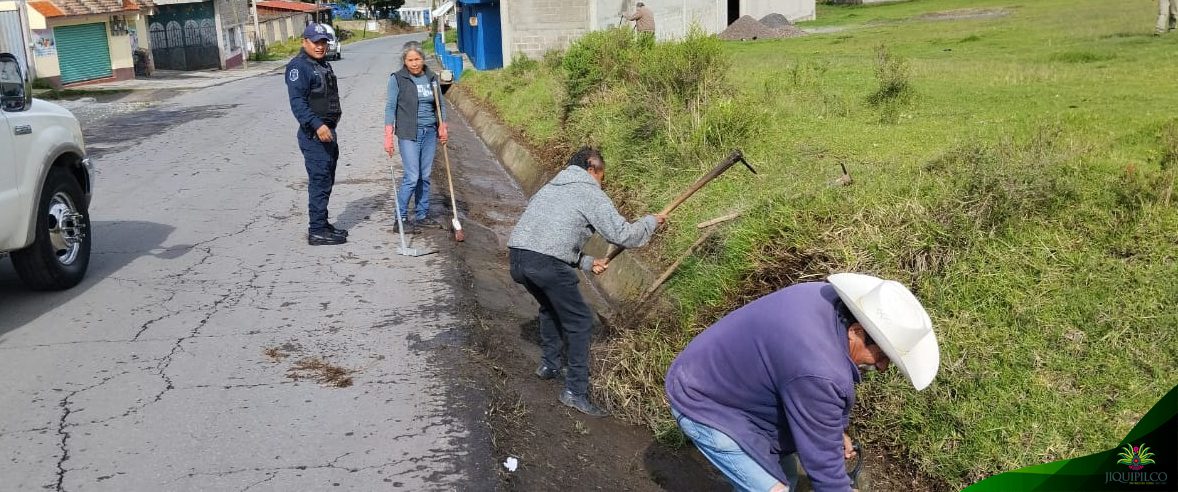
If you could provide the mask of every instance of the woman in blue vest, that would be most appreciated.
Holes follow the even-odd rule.
[[[446,143],[448,135],[443,113],[439,115],[435,109],[434,92],[438,80],[436,75],[425,65],[420,43],[410,42],[404,46],[402,58],[403,67],[390,75],[385,113],[384,148],[391,157],[395,149],[399,146],[404,173],[398,197],[398,203],[403,221],[408,224],[409,199],[414,198],[415,210],[413,225],[441,227],[437,221],[429,217],[429,200],[430,176],[438,142]]]

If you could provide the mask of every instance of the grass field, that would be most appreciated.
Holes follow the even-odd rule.
[[[918,294],[934,320],[942,352],[941,374],[928,390],[915,394],[896,373],[869,376],[860,387],[855,432],[923,475],[931,489],[955,489],[1001,471],[1096,452],[1113,446],[1164,393],[1178,383],[1178,221],[1178,197],[1172,193],[1178,166],[1178,33],[1152,37],[1157,2],[1090,0],[917,0],[862,8],[819,5],[818,20],[800,25],[824,33],[786,40],[725,43],[708,37],[658,45],[644,53],[606,33],[540,61],[516,63],[505,70],[464,74],[463,84],[541,148],[599,144],[608,160],[607,190],[631,213],[655,211],[734,148],[742,148],[761,176],[732,171],[675,212],[672,225],[644,256],[666,265],[699,236],[693,224],[736,210],[745,214],[679,270],[666,291],[674,306],[674,322],[649,320],[598,347],[597,390],[623,408],[622,413],[662,434],[671,427],[661,391],[664,368],[693,335],[737,305],[793,282],[818,279],[833,271],[862,271],[905,282]],[[845,188],[830,184],[846,164],[856,183]]]

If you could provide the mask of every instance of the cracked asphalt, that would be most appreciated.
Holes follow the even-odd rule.
[[[351,231],[348,245],[329,247],[306,246],[306,178],[280,71],[180,95],[84,121],[98,171],[92,214],[93,255],[86,281],[68,292],[26,292],[7,259],[0,259],[0,460],[0,490],[480,490],[496,488],[490,439],[481,421],[486,398],[476,382],[463,379],[452,368],[461,362],[462,331],[451,269],[444,254],[412,258],[396,255],[391,198],[392,166],[380,146],[386,76],[399,65],[398,47],[421,34],[357,42],[335,66],[342,87],[341,160],[330,208],[333,223]],[[342,388],[289,375],[294,362],[312,357],[348,371],[355,384]],[[443,231],[413,237],[413,247],[436,250],[453,247]]]

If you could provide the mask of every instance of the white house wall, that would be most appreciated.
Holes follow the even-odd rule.
[[[654,15],[656,26],[656,37],[661,40],[683,38],[693,24],[700,26],[707,33],[719,33],[727,27],[725,10],[726,0],[646,0],[646,7],[651,9]],[[594,0],[591,5],[592,29],[596,30],[618,26],[633,27],[633,22],[620,20],[622,13],[632,13],[638,0]]]
[[[783,15],[792,22],[815,19],[816,13],[816,0],[740,0],[740,14],[751,16],[758,20],[772,13],[778,13]]]
[[[620,20],[621,13],[632,13],[638,0],[503,0],[499,3],[502,23],[502,49],[505,63],[509,64],[514,55],[521,53],[536,59],[549,50],[566,48],[571,42],[587,32],[619,26],[632,26],[631,22]],[[661,40],[682,38],[694,24],[708,33],[719,33],[727,27],[728,0],[644,0],[645,5],[652,10],[655,18],[657,38]],[[816,10],[815,0],[740,0],[740,15],[750,15],[759,19],[771,13],[780,13],[792,21],[814,19]]]
[[[218,32],[221,56],[221,69],[231,68],[242,64],[245,53],[245,47],[244,26],[251,22],[250,10],[246,2],[231,0],[214,0],[215,16],[214,21]]]

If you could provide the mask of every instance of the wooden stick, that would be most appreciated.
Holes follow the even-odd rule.
[[[703,234],[681,254],[679,258],[668,267],[652,284],[643,294],[644,298],[655,292],[665,281],[669,279],[685,260],[693,254],[695,250],[714,234],[715,228]]]
[[[702,229],[724,222],[732,220],[742,215],[738,212],[736,212],[723,216],[719,217],[700,223],[696,225],[697,228]]]

